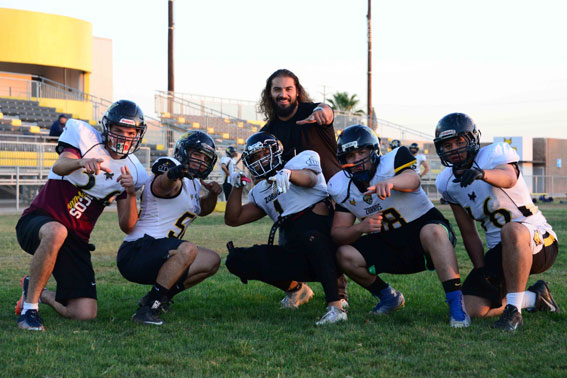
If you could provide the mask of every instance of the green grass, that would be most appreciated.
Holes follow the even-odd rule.
[[[468,329],[451,329],[448,325],[448,311],[441,286],[433,272],[402,276],[384,275],[385,279],[406,295],[406,308],[390,316],[377,318],[367,313],[375,304],[370,294],[349,280],[350,306],[348,322],[317,329],[313,324],[324,312],[324,294],[320,284],[311,284],[316,294],[314,300],[295,311],[281,311],[278,306],[283,293],[262,283],[254,282],[244,285],[227,271],[223,264],[216,275],[178,296],[170,312],[163,316],[167,324],[161,327],[139,326],[130,320],[139,299],[149,287],[128,283],[119,273],[115,264],[115,255],[123,237],[117,226],[116,214],[104,212],[91,238],[98,248],[93,254],[99,298],[99,311],[97,320],[84,322],[63,319],[47,306],[39,306],[47,328],[45,333],[25,332],[17,328],[13,308],[20,294],[19,280],[28,270],[30,256],[22,252],[16,241],[14,227],[19,216],[0,216],[0,328],[0,376],[329,376],[567,376],[567,314],[524,314],[524,327],[516,333],[498,332],[489,328],[494,319],[474,320]],[[235,229],[225,226],[220,213],[196,220],[189,228],[185,238],[216,250],[224,257],[226,241],[233,240],[237,246],[265,243],[271,223],[266,220]],[[550,281],[555,298],[567,311],[567,261],[562,245],[558,259],[550,270],[530,279],[530,284],[540,278]],[[543,210],[562,242],[567,242],[567,210],[561,205],[546,205]],[[470,271],[471,266],[460,240],[457,250],[462,277]],[[444,214],[453,220],[446,206],[440,206]],[[54,288],[54,281],[50,280],[48,287]]]

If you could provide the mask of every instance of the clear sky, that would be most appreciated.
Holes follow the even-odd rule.
[[[378,117],[432,134],[436,123],[445,114],[456,111],[464,112],[473,117],[483,134],[483,141],[491,141],[493,136],[522,136],[567,138],[567,29],[567,1],[561,0],[465,0],[401,0],[395,1],[373,0],[372,6],[373,66],[373,103]],[[295,72],[312,97],[319,101],[338,90],[358,95],[362,109],[366,110],[367,36],[367,0],[292,0],[284,1],[254,0],[175,0],[175,85],[178,92],[257,101],[268,76],[278,68],[287,68]],[[49,0],[0,0],[0,7],[22,9],[75,17],[93,23],[93,35],[113,39],[114,99],[127,98],[138,102],[147,114],[152,114],[154,90],[167,90],[167,0]]]

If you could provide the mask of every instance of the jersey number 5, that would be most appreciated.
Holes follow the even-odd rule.
[[[179,232],[176,234],[174,230],[170,230],[167,237],[181,239],[183,236],[186,230],[186,225],[184,222],[188,217],[191,221],[195,219],[196,215],[190,212],[186,212],[175,222],[175,226],[179,229]]]

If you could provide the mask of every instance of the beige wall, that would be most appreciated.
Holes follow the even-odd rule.
[[[98,37],[93,37],[92,44],[93,48],[92,55],[93,59],[92,64],[92,72],[90,76],[90,94],[113,102],[113,76],[112,53],[112,40]]]

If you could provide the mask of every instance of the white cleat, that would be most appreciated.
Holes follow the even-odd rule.
[[[347,315],[345,311],[338,308],[334,306],[330,306],[326,307],[327,312],[320,320],[315,323],[318,327],[320,325],[331,324],[336,323],[340,321],[346,321],[347,319]]]

